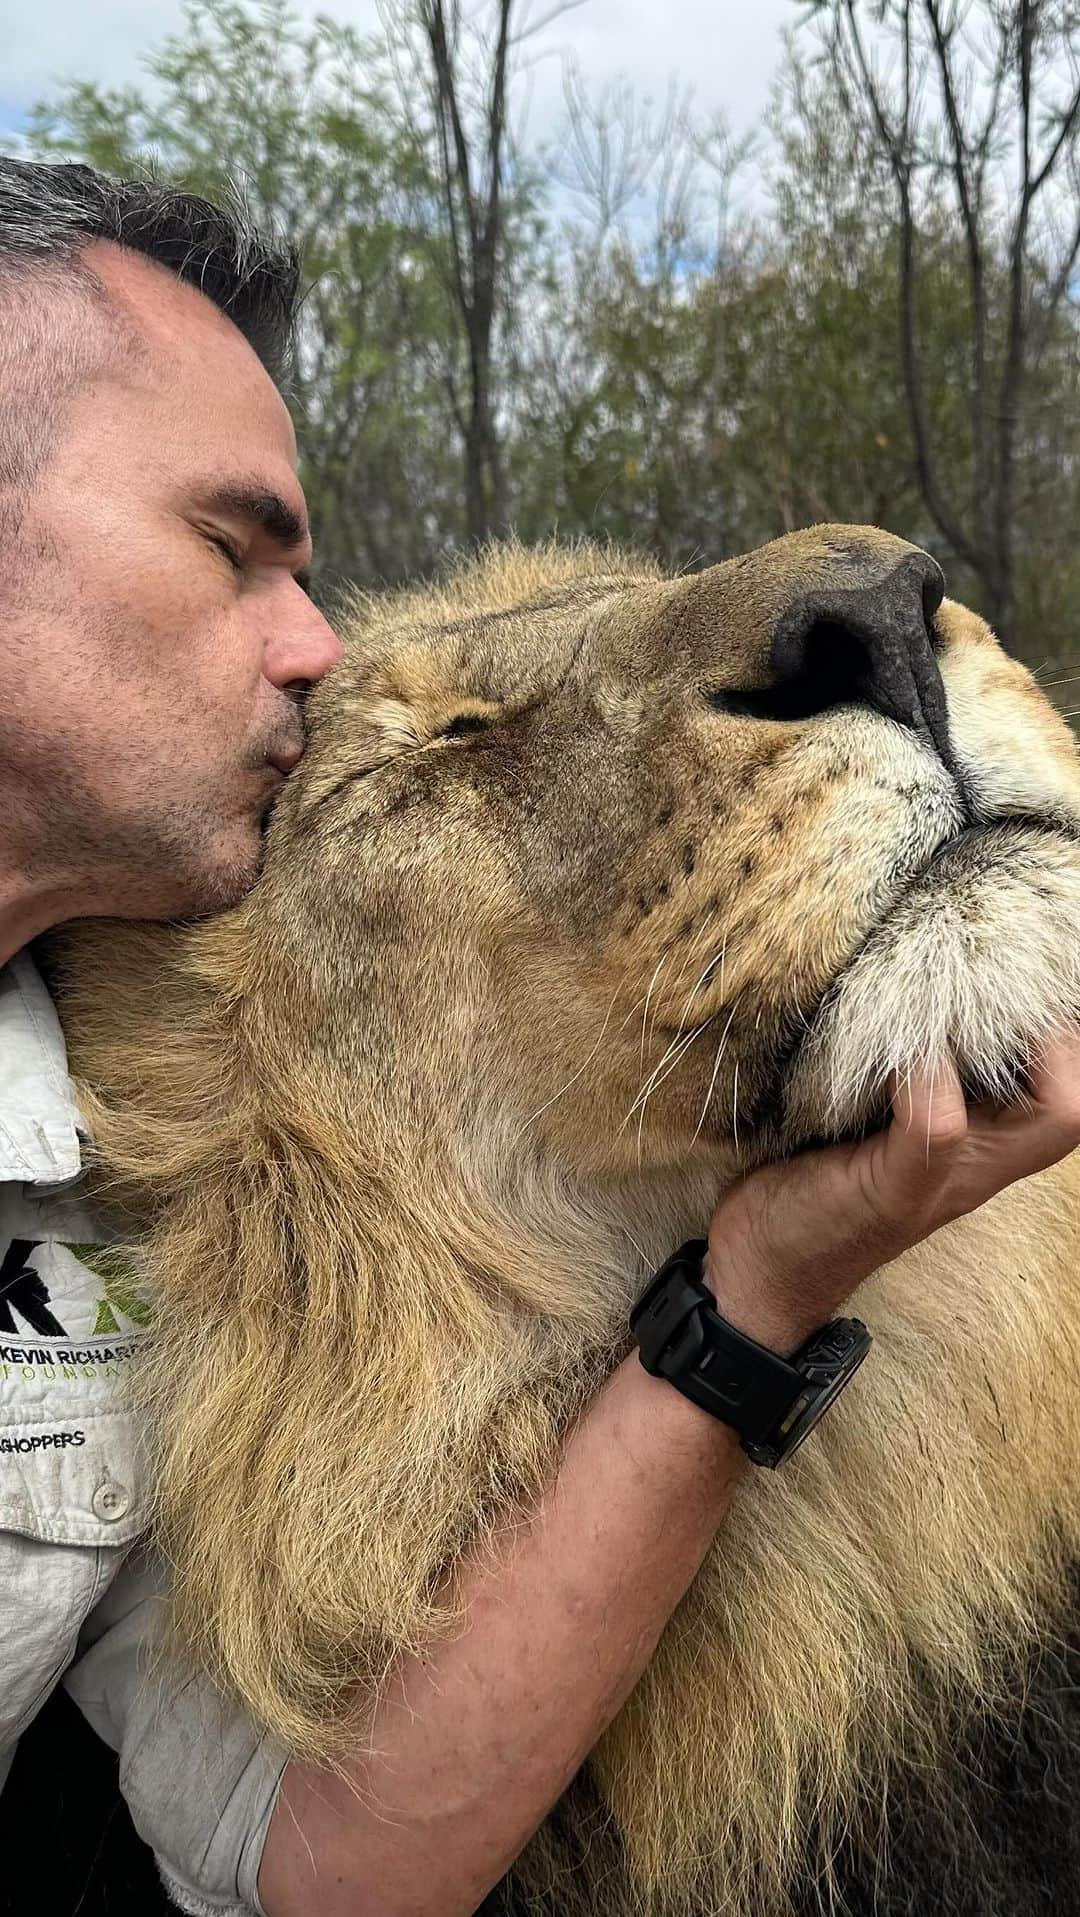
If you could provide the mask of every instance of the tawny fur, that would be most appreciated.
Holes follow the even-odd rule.
[[[100,1153],[102,1193],[146,1238],[156,1330],[144,1385],[157,1436],[158,1536],[174,1565],[178,1637],[299,1752],[333,1763],[355,1748],[393,1662],[455,1628],[454,1566],[527,1516],[572,1418],[627,1347],[626,1312],[648,1269],[706,1223],[717,1196],[740,1169],[880,1116],[887,1074],[952,1048],[976,1093],[1014,1092],[1034,1044],[1080,1006],[1080,765],[1063,722],[973,615],[947,603],[938,618],[954,748],[989,831],[973,854],[930,855],[963,821],[951,778],[904,728],[852,704],[789,722],[724,717],[707,703],[715,687],[768,684],[768,637],[789,597],[834,573],[885,580],[909,548],[867,528],[816,528],[695,578],[665,582],[636,559],[588,550],[498,551],[430,590],[355,602],[348,661],[313,698],[311,746],[274,814],[263,878],[237,910],[193,930],[87,928],[60,955],[63,1018]],[[602,1891],[584,1877],[559,1886],[559,1911],[776,1917],[812,1834],[826,1851],[845,1824],[874,1816],[898,1763],[934,1764],[957,1716],[999,1697],[1014,1659],[1055,1622],[1079,1548],[1080,1165],[1075,1159],[1006,1193],[877,1274],[852,1302],[874,1331],[872,1358],[808,1446],[779,1474],[752,1472],[644,1678],[590,1760],[591,1784],[614,1816],[623,1858]],[[543,1884],[553,1850],[543,1830],[518,1868],[522,1892]],[[1007,822],[1009,814],[1057,822],[1054,834]]]

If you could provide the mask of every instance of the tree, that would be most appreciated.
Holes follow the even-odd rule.
[[[418,0],[419,18],[430,53],[435,114],[455,291],[468,345],[469,409],[463,425],[467,527],[473,541],[486,540],[493,528],[506,529],[506,502],[501,450],[495,424],[491,384],[492,339],[500,265],[503,217],[502,191],[506,133],[506,94],[512,0],[495,0],[495,20],[479,139],[470,141],[461,96],[460,9],[452,0],[449,21],[444,0]]]
[[[1080,9],[1063,0],[915,0],[817,0],[814,10],[825,22],[825,44],[847,110],[868,132],[893,182],[900,240],[899,301],[902,363],[922,496],[940,533],[983,583],[989,610],[1003,642],[1015,641],[1017,480],[1033,392],[1080,254],[1080,220],[1076,208],[1080,159]],[[972,481],[965,501],[951,499],[943,483],[926,397],[927,355],[919,324],[921,280],[942,234],[942,192],[949,192],[965,256],[969,314],[968,363],[964,377]],[[882,71],[883,42],[897,69],[891,78]]]
[[[531,338],[532,356],[518,372],[510,453],[518,523],[527,536],[542,535],[555,519],[561,529],[651,548],[664,563],[683,566],[726,555],[746,521],[735,463],[726,458],[738,402],[732,386],[728,327],[743,298],[752,231],[732,206],[749,144],[732,141],[722,123],[697,119],[689,95],[674,85],[656,107],[619,80],[592,96],[573,67],[568,76],[567,117],[554,144],[549,176],[572,206],[549,253],[549,282]]]
[[[490,0],[466,18],[459,0],[385,0],[383,15],[390,37],[413,56],[401,62],[399,88],[402,110],[412,114],[417,80],[428,101],[434,168],[438,178],[445,231],[447,287],[462,331],[467,369],[467,399],[451,394],[463,445],[466,522],[470,538],[476,543],[508,528],[508,498],[500,428],[496,341],[512,310],[511,267],[532,254],[525,235],[532,221],[535,181],[513,149],[509,128],[509,96],[515,57],[521,46],[582,0],[557,0],[539,19],[511,28],[517,0]]]

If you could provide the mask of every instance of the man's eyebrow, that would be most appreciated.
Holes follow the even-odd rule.
[[[247,522],[256,527],[285,551],[294,551],[306,545],[310,536],[306,520],[276,492],[256,485],[234,484],[198,488],[197,497],[204,509]]]

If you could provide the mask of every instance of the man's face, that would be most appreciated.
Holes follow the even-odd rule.
[[[31,492],[6,581],[0,647],[6,685],[0,708],[0,776],[17,860],[30,885],[79,912],[169,918],[213,910],[239,897],[257,876],[264,814],[303,747],[298,695],[340,658],[340,646],[296,578],[310,561],[310,545],[291,420],[274,385],[241,335],[210,302],[154,264],[101,242],[85,253],[135,349],[112,353],[67,410],[53,454]]]

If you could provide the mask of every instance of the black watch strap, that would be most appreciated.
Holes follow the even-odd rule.
[[[682,1394],[737,1431],[745,1443],[763,1442],[791,1409],[804,1387],[804,1377],[795,1366],[737,1330],[722,1317],[700,1275],[708,1241],[690,1240],[661,1267],[631,1313],[630,1323],[646,1370],[675,1384]]]

